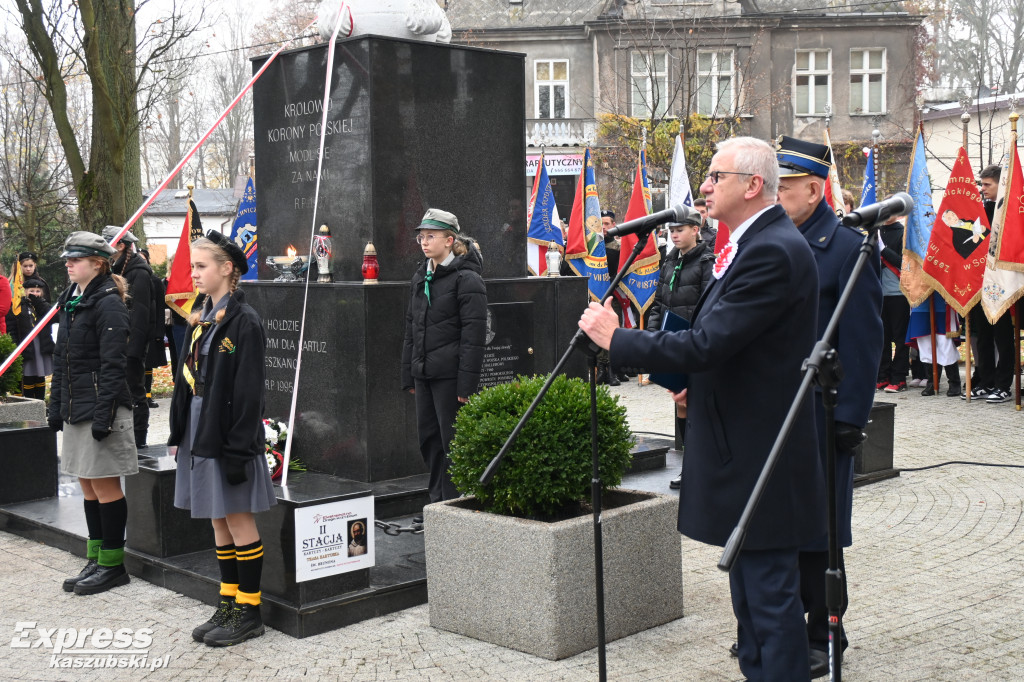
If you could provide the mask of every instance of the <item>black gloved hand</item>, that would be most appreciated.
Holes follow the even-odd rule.
[[[837,452],[850,452],[866,439],[866,434],[859,428],[853,425],[842,422],[836,422],[836,446]]]
[[[62,431],[63,427],[63,420],[59,418],[53,418],[47,420],[48,425],[53,431],[58,432]]]
[[[224,457],[222,461],[222,466],[227,482],[231,485],[238,485],[247,481],[246,462],[240,459],[232,457]]]
[[[95,425],[91,429],[93,438],[97,441],[101,441],[105,439],[110,433],[110,431],[97,428]]]

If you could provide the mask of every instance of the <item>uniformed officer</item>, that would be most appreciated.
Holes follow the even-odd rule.
[[[854,448],[859,442],[872,405],[882,337],[880,267],[876,245],[873,256],[859,278],[841,319],[833,346],[837,352],[845,375],[838,389],[838,401],[835,414],[837,437],[837,514],[839,521],[839,540],[843,548],[852,545],[851,521]],[[819,281],[818,336],[822,336],[853,269],[863,237],[863,232],[842,225],[824,197],[832,156],[828,146],[781,136],[777,152],[780,174],[778,200],[810,245],[818,267]],[[828,621],[825,597],[825,574],[828,564],[827,540],[826,536],[800,549],[801,594],[808,617],[807,631],[813,659],[826,660],[828,648]],[[824,410],[819,392],[815,402],[821,455],[824,469],[825,449]],[[845,580],[843,590],[843,613],[848,605]],[[842,645],[848,646],[844,632]],[[840,566],[845,574],[840,551]]]

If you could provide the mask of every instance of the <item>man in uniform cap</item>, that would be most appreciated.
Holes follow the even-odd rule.
[[[873,246],[874,252],[860,276],[843,314],[832,345],[838,352],[844,375],[838,390],[838,400],[835,413],[837,440],[837,514],[839,521],[839,541],[844,548],[853,544],[851,527],[854,448],[863,439],[862,432],[871,410],[882,338],[880,264],[877,246]],[[778,200],[810,246],[818,267],[819,286],[817,335],[823,335],[857,259],[864,233],[842,225],[823,196],[833,160],[828,146],[781,136],[777,151],[780,174]],[[828,566],[827,534],[800,549],[801,594],[808,617],[807,629],[812,660],[817,660],[821,674],[827,673],[828,615],[825,598],[825,572]],[[824,470],[826,452],[824,410],[819,391],[814,401],[822,466]],[[847,606],[846,583],[843,579],[843,612]],[[843,648],[847,644],[844,633]]]
[[[149,413],[150,409],[145,384],[145,362],[151,337],[153,308],[152,293],[152,270],[143,257],[135,251],[134,245],[140,241],[130,231],[125,233],[114,246],[115,252],[112,258],[112,272],[125,278],[128,284],[130,297],[128,303],[130,318],[129,340],[127,348],[126,376],[132,396],[135,439],[138,450],[147,447]],[[108,241],[113,240],[121,230],[121,226],[109,225],[102,230],[103,238]]]

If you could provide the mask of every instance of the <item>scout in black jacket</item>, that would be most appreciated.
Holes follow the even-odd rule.
[[[221,579],[219,607],[212,617],[193,631],[193,639],[211,646],[233,645],[265,633],[260,611],[263,548],[253,515],[277,503],[266,460],[263,429],[265,340],[261,318],[245,301],[243,292],[237,289],[240,278],[249,269],[242,250],[219,232],[212,230],[191,244],[192,277],[198,291],[207,295],[202,310],[191,315],[172,399],[169,444],[177,459],[175,506],[190,510],[193,518],[211,518]]]
[[[25,398],[45,399],[46,377],[52,374],[52,357],[55,345],[50,328],[55,321],[52,317],[50,322],[33,340],[23,353],[23,364],[22,393]],[[20,314],[15,315],[13,307],[7,314],[7,330],[16,344],[27,337],[40,319],[48,313],[51,304],[45,298],[44,281],[31,276],[23,281],[25,295],[21,301]]]
[[[114,250],[97,234],[76,231],[67,238],[63,255],[71,285],[58,299],[60,314],[47,419],[51,429],[64,431],[61,452],[61,473],[78,477],[83,493],[88,535],[86,567],[77,576],[64,581],[63,590],[81,595],[99,593],[130,581],[123,565],[127,506],[120,484],[120,476],[138,473],[138,462],[132,431],[131,399],[126,385],[125,358],[128,336],[128,313],[124,302],[127,287],[121,277],[111,276],[108,257]]]
[[[429,468],[429,494],[431,503],[459,497],[448,475],[448,447],[454,436],[454,422],[458,409],[478,387],[485,342],[487,310],[486,290],[481,275],[481,257],[474,243],[462,240],[457,219],[453,214],[430,208],[418,229],[417,240],[427,258],[411,281],[411,298],[407,314],[402,363],[403,389],[415,393],[421,455]]]

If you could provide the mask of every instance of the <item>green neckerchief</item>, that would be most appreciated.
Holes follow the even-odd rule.
[[[433,278],[434,272],[432,269],[428,269],[424,277],[424,292],[428,302],[428,305],[431,305],[430,296],[430,284]]]
[[[84,296],[84,290],[79,295],[67,301],[64,305],[65,310],[70,314],[74,314],[77,307],[82,301]]]
[[[670,280],[669,287],[670,291],[675,291],[675,284],[677,276],[681,269],[683,264],[682,258],[680,258],[679,262],[674,268],[673,274]]]

